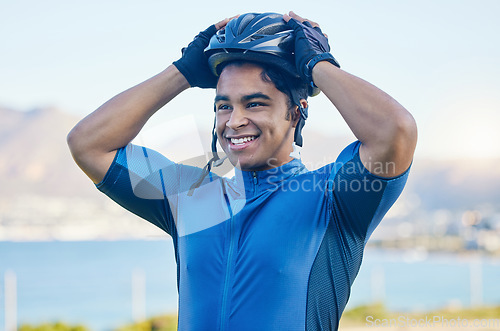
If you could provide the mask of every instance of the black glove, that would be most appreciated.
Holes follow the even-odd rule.
[[[319,27],[313,28],[309,22],[301,23],[294,19],[290,19],[287,24],[295,31],[295,63],[299,74],[308,84],[315,85],[312,81],[312,70],[315,64],[320,61],[328,61],[340,68],[340,66],[333,56],[329,53],[330,49],[327,37],[324,35]]]
[[[191,87],[210,88],[215,88],[217,83],[217,77],[213,74],[208,65],[208,60],[204,54],[204,50],[208,45],[211,38],[217,31],[215,25],[212,25],[204,31],[200,32],[187,47],[182,48],[182,56],[178,61],[172,62],[188,81]]]

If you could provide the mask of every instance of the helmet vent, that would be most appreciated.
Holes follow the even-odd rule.
[[[266,37],[266,36],[254,34],[240,41],[240,43],[246,43],[258,40]]]
[[[274,23],[276,24],[271,24],[263,27],[257,32],[258,34],[267,35],[274,35],[285,30],[283,24],[281,23]]]
[[[239,22],[237,35],[241,35],[245,30],[250,22],[254,19],[256,15],[254,14],[247,14],[240,18],[241,21]]]
[[[225,30],[224,28],[222,29],[218,31],[217,30],[216,36],[217,40],[221,43],[224,43],[226,39],[225,36]]]

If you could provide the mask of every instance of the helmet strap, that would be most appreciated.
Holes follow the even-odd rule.
[[[291,145],[293,146],[293,151],[288,155],[291,157],[297,159],[301,159],[301,151],[302,147],[297,145],[295,142]]]
[[[303,145],[302,130],[305,124],[305,121],[308,117],[308,107],[304,108],[301,103],[299,98],[293,89],[289,89],[291,94],[293,103],[298,107],[300,117],[299,118],[295,128],[294,137],[293,150],[290,156],[297,159],[301,159],[300,152]]]
[[[195,189],[199,187],[205,178],[211,171],[212,165],[216,167],[220,166],[225,161],[226,157],[220,159],[217,150],[217,144],[216,121],[216,117],[214,117],[214,123],[212,131],[211,156],[210,160],[207,163],[202,170],[202,172],[199,178],[191,187],[188,193],[188,197],[193,195]],[[215,105],[214,108],[215,111]]]

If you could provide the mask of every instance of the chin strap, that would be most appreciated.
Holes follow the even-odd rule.
[[[205,178],[210,172],[212,168],[212,165],[216,167],[222,165],[224,161],[227,157],[219,158],[217,150],[217,143],[216,122],[216,118],[214,118],[214,123],[212,131],[211,156],[210,160],[207,163],[202,170],[202,172],[199,178],[191,187],[188,193],[188,196],[192,196],[195,189],[199,187]],[[215,112],[215,105],[214,110]]]
[[[290,156],[296,159],[300,159],[301,157],[300,152],[303,145],[302,130],[305,124],[305,122],[308,117],[308,107],[303,108],[298,97],[295,93],[292,93],[292,97],[294,104],[298,106],[298,111],[299,109],[300,116],[295,129],[294,136],[293,150],[290,154]]]
[[[297,145],[294,141],[293,145],[293,151],[288,155],[296,159],[301,159],[301,151],[302,147]]]

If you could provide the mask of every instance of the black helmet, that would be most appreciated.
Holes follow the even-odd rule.
[[[239,17],[228,22],[225,28],[220,30],[212,37],[208,46],[205,50],[209,65],[215,75],[219,75],[221,69],[220,65],[226,62],[234,60],[244,60],[269,64],[283,70],[293,77],[300,78],[295,66],[294,49],[294,32],[283,19],[283,15],[276,13],[249,13],[238,16]],[[319,94],[319,89],[310,87],[308,91],[309,96],[313,96]]]

